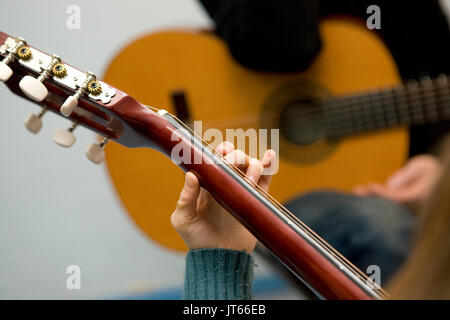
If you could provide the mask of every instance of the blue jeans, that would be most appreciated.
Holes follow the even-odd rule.
[[[406,208],[386,199],[375,197],[362,197],[349,194],[323,191],[306,194],[290,201],[285,205],[288,209],[338,251],[365,273],[369,265],[379,265],[381,272],[381,284],[384,285],[401,265],[407,256],[412,246],[412,237],[414,229],[414,217]]]

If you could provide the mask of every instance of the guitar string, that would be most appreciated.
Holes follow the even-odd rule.
[[[263,189],[258,185],[251,180],[240,170],[232,164],[227,161],[224,157],[219,154],[221,160],[229,166],[240,176],[255,189],[265,198],[268,200],[276,207],[287,217],[312,239],[325,250],[329,254],[334,257],[343,265],[365,284],[367,284],[369,277],[356,267],[313,231],[298,218]],[[374,286],[378,292],[386,296],[388,295],[378,286]],[[216,151],[210,145],[203,141],[210,149]]]
[[[342,264],[347,266],[347,268],[357,275],[362,281],[367,281],[368,277],[362,271],[355,267],[344,258],[338,252],[322,239],[315,234],[310,228],[305,225],[295,216],[291,213],[277,201],[263,190],[258,185],[254,183],[244,174],[238,169],[227,161],[221,156],[222,161],[232,168],[240,176],[255,189],[260,193],[268,200],[274,204],[277,208],[287,216],[300,227],[305,232],[319,244],[329,253],[338,259]],[[214,148],[204,141],[196,134],[190,130],[194,134],[210,149],[217,155],[217,153]],[[361,101],[353,105],[349,104],[352,109],[356,105],[361,105]],[[151,107],[153,110],[159,110],[156,108]],[[383,109],[382,113],[385,115],[385,111]],[[367,97],[369,100],[373,97]],[[419,100],[423,100],[423,98],[419,98]],[[354,97],[353,99],[358,98],[360,97]],[[377,289],[382,290],[381,287]]]
[[[375,104],[369,101],[374,97],[368,98],[369,112],[364,108],[360,108],[367,101],[358,101],[349,105],[348,109],[338,113],[330,113],[334,118],[349,123],[354,126],[358,126],[354,123],[359,121],[359,127],[364,123],[362,129],[367,129],[367,117],[371,116],[372,127],[380,127],[379,123],[376,119],[382,119],[381,127],[388,127],[397,126],[402,124],[419,124],[418,118],[422,124],[427,121],[436,122],[441,117],[445,118],[450,116],[449,100],[450,94],[437,98],[435,93],[427,91],[418,92],[414,93],[420,97],[416,99],[412,99],[404,93],[400,98],[396,92],[382,99],[390,98],[393,107],[389,108],[383,100]],[[342,114],[352,112],[358,117],[344,117]],[[434,108],[424,108],[423,105],[429,105],[432,104]],[[345,104],[344,101],[336,105]],[[373,108],[377,109],[374,112]],[[433,102],[429,103],[431,99]]]
[[[366,98],[365,100],[361,99],[358,101],[350,103],[346,101],[340,101],[334,104],[334,108],[330,108],[324,111],[320,110],[315,113],[301,109],[291,115],[285,122],[291,122],[301,120],[312,120],[316,118],[324,118],[324,114],[331,109],[340,111],[329,114],[335,118],[342,117],[338,120],[344,122],[352,122],[356,117],[343,117],[354,111],[359,114],[363,113],[364,115],[359,117],[366,121],[368,115],[372,118],[383,119],[384,125],[396,126],[403,125],[400,123],[390,123],[386,118],[386,113],[385,102],[381,101],[377,103],[369,101],[373,98]],[[398,114],[403,112],[403,117],[407,117],[411,124],[416,124],[414,119],[424,119],[430,112],[423,108],[418,102],[423,102],[425,98],[411,99],[405,97],[401,99],[390,97],[395,101],[401,101],[402,110],[398,110],[400,106],[395,106],[390,112],[393,118],[397,119],[402,116]],[[280,120],[279,114],[271,111],[270,115],[263,116],[259,113],[247,113],[245,117],[239,117],[239,120],[234,119],[215,120],[206,122],[210,128],[213,123],[224,125],[225,124],[246,124],[258,122],[262,122],[268,120]],[[434,99],[435,110],[439,118],[439,113],[450,116],[450,109],[448,105],[450,98],[445,97],[438,99]],[[363,104],[368,104],[368,108],[361,108]],[[372,106],[376,111],[370,110]],[[376,126],[377,120],[373,120]],[[355,96],[352,100],[356,100]],[[450,90],[448,96],[450,97]],[[340,104],[344,105],[342,108]],[[398,103],[393,104],[398,105]]]
[[[340,112],[347,112],[347,110],[343,109],[339,102],[340,102],[346,106],[355,107],[366,103],[372,105],[373,105],[373,97],[376,95],[386,95],[378,101],[377,108],[384,104],[384,100],[389,99],[394,101],[400,99],[404,102],[409,102],[412,109],[416,109],[421,106],[416,104],[424,100],[423,96],[428,95],[433,98],[434,102],[442,100],[439,95],[446,97],[450,95],[450,86],[447,80],[447,76],[445,82],[439,82],[431,85],[419,82],[415,82],[416,86],[414,91],[409,88],[407,83],[399,86],[382,87],[382,89],[361,91],[356,93],[349,93],[319,100],[319,102],[323,101],[328,102],[328,105],[338,102],[331,108],[327,107],[327,104],[322,104],[327,109],[324,111],[333,111],[337,110],[336,115]],[[268,119],[276,119],[280,117],[269,116]],[[305,109],[299,109],[300,113],[305,112]],[[357,100],[359,101],[352,103],[347,101]],[[318,113],[322,114],[324,110],[319,110]],[[413,98],[411,97],[419,95],[419,98]],[[259,118],[264,120],[264,116]],[[254,115],[259,115],[259,113],[255,113]]]
[[[321,238],[302,222],[294,215],[260,187],[251,180],[240,170],[235,166],[229,162],[209,144],[206,142],[180,120],[173,115],[170,115],[173,117],[184,126],[186,130],[192,134],[208,148],[236,173],[253,188],[259,192],[264,198],[268,200],[290,220],[294,223],[327,252],[334,257],[366,285],[370,279],[362,271],[357,268],[325,241]],[[376,284],[371,282],[371,284],[379,294],[386,296],[388,295]]]
[[[388,294],[380,287],[377,284],[370,281],[370,278],[337,251],[328,243],[324,240],[292,213],[262,188],[251,180],[241,171],[222,157],[222,160],[228,165],[248,183],[275,206],[279,210],[320,246],[329,254],[335,258],[340,263],[344,266],[366,285],[369,280],[374,288],[380,296],[388,297]]]
[[[352,264],[325,241],[316,234],[300,220],[271,196],[251,180],[237,168],[226,160],[223,156],[217,153],[217,151],[194,132],[186,126],[185,127],[193,134],[205,145],[212,151],[225,163],[236,172],[239,176],[268,200],[287,217],[298,226],[321,246],[325,249],[325,251],[332,255],[340,262],[344,265],[366,284],[368,277],[360,270]],[[353,104],[350,104],[346,101],[347,110],[353,111],[356,106],[360,106],[365,102],[359,101]],[[344,103],[342,97],[334,103],[334,108]],[[378,287],[377,290],[383,296],[388,296],[382,289]],[[390,98],[395,99],[395,94],[399,92],[391,92]],[[353,100],[357,100],[362,96],[357,96],[350,98]],[[365,97],[366,101],[372,99],[372,96]],[[382,110],[383,117],[386,117],[386,111]],[[405,94],[404,100],[412,100],[407,98],[405,92],[401,92]],[[437,105],[435,104],[436,113],[438,110]],[[416,100],[423,101],[422,97]],[[151,107],[154,111],[159,109]],[[353,119],[347,120],[348,121],[355,121]],[[420,91],[415,93],[420,95]],[[424,115],[422,109],[421,116]],[[396,109],[397,116],[398,118],[398,112]],[[371,105],[373,107],[373,100]],[[436,102],[434,98],[433,102]]]
[[[376,105],[378,109],[384,112],[387,109],[379,107],[386,104],[385,101],[389,99],[395,105],[396,105],[395,101],[401,100],[403,102],[402,106],[407,108],[411,106],[413,110],[419,106],[422,111],[422,107],[416,103],[421,102],[426,105],[429,101],[424,102],[424,100],[434,99],[432,104],[436,105],[436,102],[446,97],[450,96],[450,87],[448,82],[443,83],[427,84],[415,82],[416,85],[412,91],[411,85],[406,84],[394,87],[392,86],[382,88],[378,90],[372,90],[361,93],[340,95],[335,97],[325,98],[324,101],[332,105],[335,108],[327,108],[327,104],[325,103],[324,107],[328,109],[324,111],[335,111],[337,108],[337,112],[332,113],[337,114],[340,112],[346,112],[345,108],[342,108],[341,104],[349,105],[351,111],[356,106],[360,106],[364,104],[374,105],[373,101],[375,97],[379,96]],[[409,101],[409,106],[404,104]],[[355,103],[348,103],[353,100]]]
[[[336,119],[335,117],[334,122],[338,122],[340,123],[337,127],[336,125],[333,127],[333,123],[329,121],[324,128],[328,129],[328,133],[331,131],[332,128],[336,131],[331,133],[333,133],[332,137],[336,138],[337,136],[338,139],[343,136],[354,133],[366,132],[371,130],[378,131],[384,129],[395,127],[401,127],[407,124],[399,124],[390,122],[384,122],[383,125],[377,124],[377,121],[372,121],[370,126],[367,125],[368,120],[366,120],[366,125],[361,128],[361,125],[355,125],[354,120],[346,118]],[[423,121],[420,123],[434,123],[439,122],[436,120],[431,120],[427,121]],[[308,117],[303,117],[302,120],[303,122],[309,121]],[[295,128],[300,124],[296,121],[293,126]],[[410,125],[415,125],[419,124],[419,122],[415,121]],[[411,115],[411,117],[418,117],[416,113]],[[328,138],[331,136],[327,133]],[[211,124],[208,121],[207,124]],[[354,129],[357,128],[358,130]]]
[[[338,129],[343,130],[350,128],[350,134],[357,126],[359,132],[364,131],[368,131],[374,129],[379,130],[384,128],[404,126],[405,125],[415,125],[439,122],[439,118],[450,118],[450,108],[448,108],[450,98],[441,98],[435,105],[433,112],[434,116],[430,116],[430,111],[426,111],[422,106],[417,104],[418,101],[423,101],[423,99],[417,99],[411,103],[411,99],[404,99],[403,102],[407,101],[412,105],[404,107],[401,111],[396,107],[387,112],[383,102],[378,103],[368,102],[371,106],[377,108],[378,111],[366,110],[370,108],[360,108],[365,102],[345,103],[344,108],[348,109],[332,114],[328,114],[334,119],[325,125],[330,129],[334,123],[340,123]],[[228,126],[231,124],[246,124],[265,121],[266,120],[280,120],[279,115],[272,112],[270,116],[261,117],[259,113],[248,114],[243,120],[242,116],[239,120],[232,119],[207,121],[208,127],[224,127],[225,122]],[[299,120],[306,121],[313,121],[316,119],[330,119],[325,117],[323,112],[319,110],[316,114],[306,111],[300,110],[283,122],[297,124]],[[347,116],[352,110],[358,117]],[[220,126],[211,126],[212,123],[220,124]]]

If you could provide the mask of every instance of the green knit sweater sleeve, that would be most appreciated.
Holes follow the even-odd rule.
[[[182,298],[188,300],[245,300],[251,299],[251,295],[253,276],[253,270],[254,264],[253,257],[244,251],[214,248],[215,249],[198,249],[189,251],[186,258],[186,269],[185,280]]]

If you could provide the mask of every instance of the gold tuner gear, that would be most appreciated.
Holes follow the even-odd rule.
[[[18,49],[17,54],[18,57],[23,60],[27,60],[31,58],[32,54],[32,53],[28,46],[23,46]]]
[[[91,81],[88,86],[87,89],[88,92],[93,95],[99,95],[102,91],[102,90],[101,86],[99,82],[94,80],[95,81]]]
[[[56,77],[61,78],[65,77],[67,74],[67,70],[65,66],[61,63],[56,63],[52,68],[52,72]]]

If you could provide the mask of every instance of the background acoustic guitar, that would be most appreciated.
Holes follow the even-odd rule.
[[[354,21],[339,19],[329,19],[320,24],[324,48],[306,72],[287,74],[261,73],[250,71],[237,64],[230,56],[224,43],[213,34],[181,31],[169,31],[152,34],[136,40],[121,51],[110,64],[105,74],[105,81],[124,90],[144,103],[165,108],[186,122],[198,119],[203,120],[203,129],[210,128],[280,128],[280,164],[271,186],[271,194],[282,202],[308,191],[327,188],[349,191],[353,186],[373,181],[383,181],[404,163],[408,152],[409,137],[406,127],[412,124],[428,123],[450,118],[449,95],[446,77],[401,85],[396,66],[388,50],[376,34]],[[186,250],[185,245],[170,224],[170,216],[184,180],[182,172],[169,163],[164,156],[145,149],[128,149],[113,142],[106,151],[107,166],[113,183],[124,206],[135,222],[150,238],[167,247],[178,250]],[[375,92],[367,89],[385,87]]]
[[[25,120],[25,127],[34,134],[38,133],[42,126],[42,116],[46,113],[52,113],[72,121],[72,127],[66,131],[57,131],[52,140],[64,147],[70,147],[74,142],[72,130],[80,125],[102,136],[103,142],[90,144],[85,152],[88,159],[97,164],[101,163],[105,157],[104,147],[109,140],[128,148],[143,148],[152,149],[165,155],[169,164],[171,159],[183,171],[191,171],[197,176],[203,188],[258,239],[296,278],[307,284],[322,299],[383,299],[389,297],[385,291],[315,233],[293,214],[218,153],[179,119],[165,110],[147,106],[139,102],[125,92],[97,79],[95,74],[70,65],[57,55],[45,53],[29,45],[25,40],[0,32],[0,82],[4,82],[11,92],[36,104],[40,109],[39,115],[31,114]],[[171,156],[174,148],[181,148],[184,152],[182,161],[178,162]],[[124,167],[134,167],[131,163],[123,163]]]

